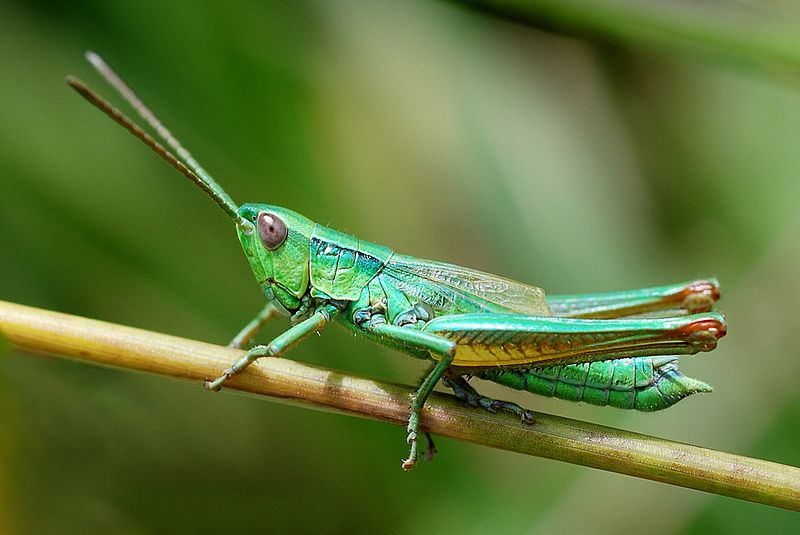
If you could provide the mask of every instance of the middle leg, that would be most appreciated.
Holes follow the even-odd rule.
[[[409,456],[403,461],[402,466],[404,470],[408,471],[416,464],[418,456],[418,439],[421,411],[435,386],[449,367],[455,354],[455,343],[443,337],[426,333],[407,327],[402,327],[381,322],[376,316],[365,327],[378,336],[387,338],[418,350],[428,351],[436,362],[425,377],[422,383],[413,396],[407,427],[407,441],[410,446]]]

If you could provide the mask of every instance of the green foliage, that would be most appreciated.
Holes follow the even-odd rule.
[[[96,49],[121,73],[238,202],[267,202],[289,207],[327,225],[417,256],[444,260],[531,282],[555,294],[641,287],[712,275],[721,279],[730,334],[716,352],[683,362],[686,373],[709,380],[716,390],[658,414],[636,414],[494,391],[532,408],[798,466],[800,448],[772,446],[800,442],[797,420],[797,345],[800,245],[797,62],[798,11],[788,3],[704,3],[672,2],[669,12],[649,10],[659,2],[547,2],[548,14],[526,13],[524,26],[446,2],[280,2],[213,5],[190,2],[88,3],[60,7],[51,3],[0,3],[0,229],[0,298],[216,342],[226,342],[263,304],[229,220],[193,186],[65,87],[62,77],[70,72],[101,88],[81,54]],[[789,532],[791,513],[630,478],[503,453],[440,439],[438,459],[406,475],[399,468],[403,429],[225,394],[211,396],[198,385],[96,369],[75,363],[13,354],[2,359],[0,475],[0,521],[36,533],[230,530],[512,532],[640,532],[643,521],[672,533],[743,529],[754,515]],[[291,355],[310,362],[318,355],[337,355],[325,365],[410,383],[418,380],[419,364],[332,328]],[[759,29],[755,41],[743,28]]]

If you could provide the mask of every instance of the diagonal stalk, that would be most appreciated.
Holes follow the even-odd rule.
[[[767,461],[740,456],[594,424],[538,413],[534,425],[525,425],[515,418],[466,407],[452,396],[434,393],[422,414],[422,429],[433,433],[492,447],[569,462],[793,510],[800,510],[800,469]],[[59,355],[93,363],[196,381],[199,389],[205,378],[214,376],[245,353],[239,350],[11,303],[0,301],[0,335],[20,351]],[[407,386],[378,382],[285,359],[264,359],[230,381],[228,388],[305,404],[311,408],[337,411],[405,426],[413,390]]]
[[[799,21],[796,10],[770,5],[753,5],[730,2],[661,2],[650,0],[450,0],[451,2],[517,22],[598,41],[651,49],[672,54],[707,56],[717,59],[726,59],[734,63],[769,67],[772,74],[781,74],[773,68],[778,67],[791,76],[800,69],[800,36],[797,31]],[[794,76],[788,79],[794,85]]]

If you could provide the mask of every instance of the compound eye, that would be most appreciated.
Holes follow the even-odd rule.
[[[288,230],[284,222],[274,214],[266,212],[262,212],[258,215],[257,222],[257,228],[260,240],[267,250],[274,250],[281,246],[286,239],[288,234]]]

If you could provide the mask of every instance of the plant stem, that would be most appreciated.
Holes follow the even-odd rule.
[[[800,469],[579,421],[538,413],[534,425],[525,425],[515,418],[465,406],[451,395],[433,394],[423,412],[423,429],[433,433],[497,448],[574,463],[789,509],[800,510]],[[14,347],[22,351],[64,356],[92,363],[192,380],[201,388],[201,381],[215,375],[242,356],[244,351],[6,302],[0,300],[0,334]],[[407,386],[378,382],[331,370],[306,365],[286,359],[263,359],[226,383],[226,388],[302,403],[312,408],[337,411],[405,426],[413,390]]]

